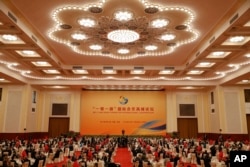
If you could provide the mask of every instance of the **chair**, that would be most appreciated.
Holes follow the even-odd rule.
[[[62,152],[60,152],[59,157],[59,162],[65,161],[64,160],[64,153]]]
[[[9,154],[9,152],[5,151],[3,152],[3,156],[8,156]]]
[[[29,167],[29,161],[26,161],[22,163],[22,167]]]
[[[3,161],[0,161],[0,166],[3,166]]]
[[[73,157],[74,155],[74,151],[70,151],[69,154],[70,157]]]
[[[38,167],[43,167],[44,161],[45,160],[39,160],[38,163]]]
[[[15,162],[13,161],[11,161],[10,164],[11,167],[15,167]]]

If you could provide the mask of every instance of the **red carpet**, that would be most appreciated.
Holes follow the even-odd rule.
[[[116,153],[116,155],[114,157],[114,161],[115,163],[119,163],[121,167],[131,167],[133,166],[132,161],[132,157],[131,152],[127,149],[129,148],[117,148]]]

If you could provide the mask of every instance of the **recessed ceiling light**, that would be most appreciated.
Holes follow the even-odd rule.
[[[75,74],[88,74],[88,71],[87,70],[79,69],[77,70],[73,70],[71,71]]]
[[[36,53],[34,51],[30,50],[23,50],[22,53],[26,55],[34,55]]]
[[[161,36],[161,39],[167,41],[169,41],[175,39],[176,36],[173,34],[165,34]]]
[[[50,74],[59,74],[61,73],[57,70],[49,69],[51,70],[43,70],[45,73]]]
[[[87,18],[81,18],[83,19],[79,19],[78,22],[79,24],[85,27],[94,27],[96,23],[95,22],[93,19]]]
[[[242,36],[234,36],[236,37],[232,37],[228,40],[231,42],[235,43],[244,41],[245,38]]]
[[[211,67],[216,63],[205,62],[201,62],[197,64],[196,67]]]
[[[102,73],[105,74],[116,74],[116,70],[113,69],[113,67],[103,67]]]
[[[62,89],[71,88],[68,86],[64,86],[57,85],[53,86],[43,86],[44,88],[53,89]]]
[[[125,48],[122,48],[118,50],[118,53],[122,54],[126,54],[129,53],[129,50]]]
[[[0,78],[0,82],[3,83],[9,83],[11,82],[3,78]]]
[[[189,74],[194,75],[201,74],[204,72],[200,70],[192,70],[186,73]]]
[[[73,33],[71,36],[72,38],[78,40],[82,40],[87,39],[87,37],[84,33],[78,32],[80,33]]]
[[[2,38],[5,40],[10,41],[14,41],[18,40],[17,36],[8,34],[4,34],[3,36],[2,34]]]
[[[133,15],[131,12],[125,11],[119,11],[114,14],[115,15],[115,19],[119,21],[128,21],[132,19]]]
[[[216,51],[218,52],[213,52],[212,55],[216,56],[220,56],[226,53],[222,51]]]
[[[158,47],[155,45],[148,45],[144,47],[146,48],[144,49],[151,51],[156,50]]]
[[[177,89],[186,89],[188,90],[193,89],[191,90],[196,89],[203,89],[205,87],[201,87],[191,86],[185,86],[181,87],[177,87]]]
[[[242,80],[242,83],[248,83],[250,81],[248,80]]]
[[[89,49],[96,50],[101,50],[102,48],[102,46],[100,45],[95,44],[88,46],[91,48]]]
[[[198,64],[201,66],[207,66],[211,64],[208,62],[202,62]]]
[[[38,53],[32,50],[18,50],[16,51],[20,56],[25,57],[41,57]]]
[[[157,20],[153,20],[151,23],[152,27],[156,28],[160,28],[164,27],[168,25],[169,21],[165,19],[155,19]]]
[[[164,70],[162,70],[158,73],[161,74],[172,74],[176,71],[172,70],[166,69]]]
[[[231,52],[217,51],[213,51],[215,52],[211,52],[206,58],[211,58],[218,59],[227,57]]]
[[[43,66],[43,67],[47,66],[51,66],[52,65],[47,62],[43,61],[35,61],[37,62],[32,62],[32,64],[34,64],[36,66]]]
[[[129,73],[134,74],[144,74],[145,72],[144,68],[142,67],[134,67],[134,69]]]

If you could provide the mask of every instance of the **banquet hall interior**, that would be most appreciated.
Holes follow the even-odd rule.
[[[84,135],[121,135],[121,130],[126,129],[126,135],[162,135],[169,134],[187,138],[207,135],[211,138],[216,138],[221,134],[244,140],[250,138],[250,6],[250,0],[211,0],[207,1],[181,0],[63,0],[44,1],[37,0],[0,0],[0,132],[1,138],[9,138],[34,136],[39,137],[56,137],[62,134],[78,133]]]
[[[229,167],[232,159],[232,151],[250,151],[250,4],[250,0],[81,0],[0,0],[0,166],[23,167],[189,167]]]

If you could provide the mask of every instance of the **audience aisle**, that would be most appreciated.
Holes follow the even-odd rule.
[[[132,157],[131,153],[128,149],[127,147],[118,147],[116,151],[116,155],[114,157],[114,161],[115,163],[119,163],[121,167],[131,167],[133,166],[132,161]]]

